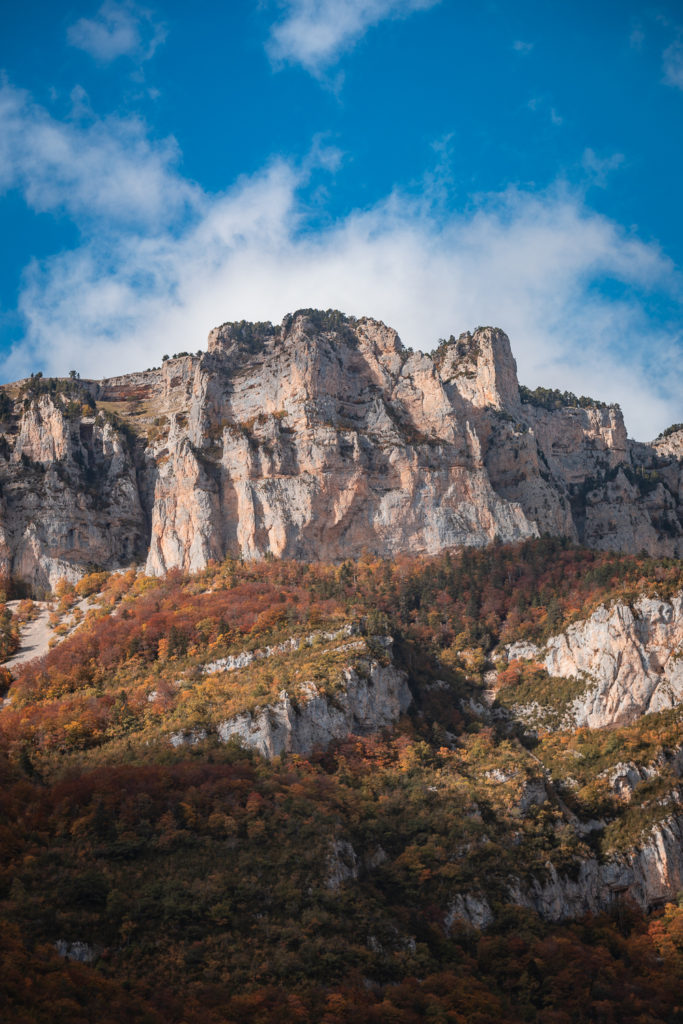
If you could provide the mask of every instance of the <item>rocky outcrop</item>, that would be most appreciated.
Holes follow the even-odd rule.
[[[124,566],[141,557],[146,550],[147,528],[140,497],[135,461],[126,435],[102,413],[74,401],[67,393],[29,395],[21,400],[27,407],[16,417],[6,417],[0,439],[0,482],[2,497],[0,508],[0,571],[31,582],[38,590],[51,588],[61,578],[77,579],[87,568],[95,565]]]
[[[451,932],[455,923],[460,922],[476,929],[483,930],[493,923],[495,917],[488,900],[484,895],[471,893],[458,893],[453,898],[444,917],[444,929],[447,935]]]
[[[630,900],[646,912],[676,898],[683,885],[683,817],[673,816],[652,827],[637,846],[602,863],[596,858],[588,858],[577,862],[575,871],[570,875],[558,871],[551,861],[547,862],[543,876],[524,877],[518,874],[509,879],[506,892],[497,893],[497,903],[509,903],[532,910],[546,921],[558,923],[609,910],[620,900]],[[453,896],[444,915],[444,930],[449,934],[457,922],[480,930],[485,929],[495,921],[496,914],[487,895],[483,893],[461,892]]]
[[[587,726],[591,728],[628,724],[644,714],[673,707],[683,701],[683,595],[679,594],[670,602],[644,597],[632,607],[618,602],[610,608],[601,605],[588,620],[570,625],[564,632],[550,639],[543,650],[530,643],[511,644],[506,651],[506,660],[525,659],[540,662],[552,677],[585,680],[585,693],[573,701],[565,716],[564,727]]]
[[[441,381],[450,386],[464,408],[471,407],[478,410],[494,410],[511,414],[521,415],[521,404],[516,365],[507,335],[500,329],[487,327],[477,329],[474,335],[468,332],[441,345],[434,357]]]
[[[234,739],[268,759],[287,753],[308,754],[317,747],[326,748],[334,741],[352,734],[365,735],[394,724],[411,703],[406,674],[391,665],[384,667],[373,661],[364,676],[355,668],[344,669],[342,686],[333,697],[319,691],[314,683],[305,684],[295,703],[284,691],[277,702],[253,712],[245,712],[222,723],[218,728],[219,738],[224,742]]]
[[[581,861],[574,877],[559,874],[552,863],[548,862],[546,876],[526,882],[519,879],[511,881],[508,894],[510,902],[533,909],[546,920],[556,922],[576,918],[588,913],[594,914],[607,909],[617,900],[628,897],[646,911],[676,897],[683,886],[683,817],[672,817],[654,826],[638,847],[621,856],[612,858],[603,864],[594,858]]]
[[[353,847],[349,841],[341,838],[337,838],[332,842],[327,861],[327,872],[325,880],[325,887],[333,891],[338,891],[345,883],[357,881],[359,873],[358,859]]]
[[[304,309],[277,324],[227,323],[211,332],[206,354],[174,356],[157,369],[101,381],[24,381],[0,391],[0,485],[0,561],[3,568],[41,587],[95,564],[111,567],[145,557],[148,572],[161,574],[174,566],[193,571],[228,554],[256,560],[267,556],[336,560],[368,551],[388,556],[401,552],[432,553],[446,547],[518,540],[548,532],[599,547],[678,555],[683,554],[681,447],[675,431],[649,446],[628,441],[619,408],[565,398],[550,405],[520,387],[509,341],[503,331],[487,327],[441,343],[432,356],[406,351],[395,331],[375,320]]]
[[[319,630],[303,636],[294,636],[280,643],[260,649],[243,651],[203,665],[204,674],[235,671],[246,667],[254,662],[270,658],[279,654],[284,654],[300,650],[303,647],[309,647],[314,644],[330,642],[359,635],[359,626],[353,622],[335,630],[325,631]],[[376,637],[374,641],[388,651],[392,649],[393,640],[389,637]],[[343,646],[343,650],[358,648],[365,649],[365,641],[357,640]]]
[[[58,954],[68,960],[84,964],[90,964],[96,961],[101,955],[103,951],[100,947],[93,946],[87,943],[81,941],[71,942],[61,939],[55,944],[55,948]]]
[[[665,458],[683,459],[683,424],[675,424],[667,430],[662,433],[650,446],[660,457]],[[649,446],[642,446],[646,448]]]
[[[338,653],[343,653],[348,661],[333,692],[327,692],[311,681],[300,684],[294,696],[282,690],[277,701],[245,711],[221,722],[210,730],[202,727],[180,729],[170,736],[170,743],[175,747],[204,741],[212,730],[223,743],[233,740],[269,759],[287,753],[308,754],[316,748],[326,748],[333,742],[351,734],[366,735],[394,724],[412,702],[407,674],[393,665],[393,642],[392,637],[372,637],[372,647],[381,654],[381,662],[372,656],[364,639],[356,638],[333,649]],[[351,623],[338,630],[296,637],[268,648],[232,655],[204,666],[205,673],[227,673],[243,669],[255,662],[285,653],[295,652],[304,646],[354,637],[357,631]]]
[[[641,783],[657,777],[660,773],[662,765],[639,765],[632,761],[627,762],[620,762],[602,772],[599,777],[606,779],[612,793],[625,803],[630,802],[634,792]]]
[[[683,698],[683,597],[679,595],[670,603],[642,597],[633,610],[619,603],[612,609],[600,608],[583,627],[573,626],[549,643],[545,663],[550,675],[565,676],[583,675],[597,683],[584,697],[574,702],[571,712],[577,725],[593,727],[626,724],[643,714],[676,706]]]

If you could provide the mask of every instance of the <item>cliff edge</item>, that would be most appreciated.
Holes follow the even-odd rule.
[[[227,323],[210,332],[207,353],[176,355],[154,370],[98,381],[30,379],[0,388],[0,569],[40,589],[99,564],[107,569],[144,561],[150,573],[197,569],[228,554],[255,560],[266,556],[336,560],[368,551],[383,555],[432,553],[447,547],[517,540],[549,533],[601,549],[640,550],[677,557],[683,553],[683,447],[676,431],[649,445],[628,440],[620,408],[556,393],[521,390],[509,341],[503,330],[487,327],[442,342],[431,356],[408,351],[392,328],[369,318],[355,319],[334,311],[300,310],[281,323]]]

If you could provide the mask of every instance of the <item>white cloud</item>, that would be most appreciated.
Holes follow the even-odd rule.
[[[150,59],[159,45],[164,41],[166,33],[165,27],[156,21],[152,11],[139,6],[130,0],[119,2],[115,0],[106,0],[93,19],[82,18],[68,28],[67,37],[69,44],[84,51],[97,60],[107,64],[124,55],[139,62]]]
[[[663,57],[664,80],[666,84],[683,90],[683,42],[679,38],[664,50]]]
[[[587,148],[584,152],[582,159],[582,166],[589,176],[593,184],[604,189],[607,185],[609,174],[623,165],[625,159],[624,154],[616,153],[604,158],[599,157],[591,148]]]
[[[140,122],[106,121],[79,126],[52,121],[19,93],[0,91],[0,139],[6,122],[25,120],[27,132],[48,133],[58,181],[76,152],[82,152],[89,167],[106,168],[105,155],[114,154],[117,176],[133,183],[137,174],[148,183],[151,213],[144,218],[136,196],[121,199],[114,181],[93,190],[90,172],[77,174],[54,192],[26,151],[10,169],[11,180],[29,196],[52,197],[35,208],[67,208],[83,227],[80,246],[25,269],[19,308],[27,323],[26,336],[0,367],[5,381],[38,369],[60,375],[72,367],[95,377],[157,365],[163,353],[200,348],[210,328],[229,319],[280,320],[285,313],[301,307],[337,307],[351,314],[375,316],[396,327],[407,345],[430,351],[438,338],[486,323],[502,326],[510,335],[524,384],[559,387],[622,403],[634,436],[649,437],[681,415],[682,374],[681,339],[653,326],[647,314],[647,293],[651,290],[675,302],[682,283],[661,253],[588,208],[580,195],[560,185],[539,194],[515,189],[481,197],[467,213],[450,212],[396,191],[368,209],[357,210],[321,229],[309,224],[309,192],[316,187],[314,165],[334,169],[339,156],[326,157],[321,149],[301,166],[278,159],[255,175],[240,179],[220,195],[207,195],[178,176],[168,144],[146,141]],[[128,201],[134,228],[122,232],[116,210]],[[604,295],[605,278],[621,289],[619,299]],[[169,197],[170,215],[163,210],[164,197]]]
[[[148,138],[145,125],[139,119],[111,117],[101,121],[93,117],[82,90],[74,90],[72,97],[74,103],[73,118],[68,121],[56,121],[41,107],[34,104],[26,92],[7,85],[0,87],[0,190],[15,187],[21,189],[28,205],[37,212],[64,211],[80,223],[97,219],[114,220],[126,227],[140,225],[149,230],[168,225],[198,201],[200,191],[173,171],[179,150],[172,138],[153,145]]]
[[[513,49],[517,52],[523,55],[528,55],[532,51],[534,47],[534,43],[527,42],[520,40],[515,40],[513,43]]]
[[[425,10],[437,4],[441,0],[282,0],[283,16],[273,26],[266,47],[271,60],[277,65],[285,62],[301,64],[305,69],[316,75],[337,61],[343,52],[351,48],[368,29],[389,18],[403,18],[416,11]]]

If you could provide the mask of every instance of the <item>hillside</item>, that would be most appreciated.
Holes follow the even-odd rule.
[[[683,968],[683,916],[675,898],[683,886],[681,699],[683,695],[683,571],[680,560],[591,551],[560,540],[545,539],[417,557],[347,559],[340,563],[229,559],[188,574],[95,573],[59,586],[52,613],[53,645],[47,656],[15,666],[0,713],[2,790],[0,905],[4,967],[3,1019],[22,1021],[392,1022],[579,1021],[671,1022],[678,1019]],[[7,654],[17,646],[17,619],[6,616]]]
[[[156,369],[100,381],[34,377],[0,389],[0,571],[26,583],[34,596],[97,567],[109,570],[142,563],[157,576],[173,568],[194,572],[225,556],[335,561],[369,552],[385,558],[408,552],[429,555],[451,547],[484,545],[550,535],[595,548],[680,557],[683,552],[682,431],[675,428],[649,445],[628,440],[620,409],[559,391],[520,388],[509,340],[501,330],[486,327],[442,342],[431,356],[406,350],[394,330],[370,318],[354,319],[333,311],[303,310],[285,317],[282,324],[227,323],[211,332],[207,353],[175,354]]]

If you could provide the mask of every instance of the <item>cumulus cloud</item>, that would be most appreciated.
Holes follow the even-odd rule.
[[[343,52],[351,48],[368,29],[389,18],[403,18],[416,11],[425,10],[437,4],[441,0],[282,0],[283,16],[273,25],[266,47],[273,64],[291,63],[300,64],[307,70],[316,75],[337,61]]]
[[[152,11],[141,7],[130,1],[106,0],[93,19],[82,18],[68,28],[67,37],[69,44],[84,51],[101,63],[109,63],[123,56],[142,62],[151,58],[158,47],[165,39],[166,31],[163,25],[157,22]]]
[[[13,92],[3,98],[16,121],[18,102],[30,129],[49,127],[53,150],[67,162],[79,149],[97,167],[97,146],[116,157],[118,176],[133,182],[137,173],[150,183],[153,216],[141,217],[133,194],[131,227],[121,231],[115,182],[93,193],[89,175],[79,175],[54,195],[26,153],[9,169],[11,180],[29,196],[48,194],[53,209],[65,203],[83,230],[81,245],[25,269],[19,308],[26,324],[25,336],[0,367],[3,380],[14,379],[34,370],[63,375],[69,367],[95,377],[157,365],[163,353],[200,348],[210,328],[229,319],[281,320],[285,313],[301,307],[339,308],[352,315],[372,315],[396,327],[407,345],[428,352],[440,338],[480,324],[498,324],[509,332],[524,384],[559,387],[623,403],[631,432],[648,438],[680,416],[681,338],[654,327],[646,311],[650,292],[673,303],[681,293],[680,280],[662,254],[587,207],[581,195],[561,185],[536,193],[513,188],[481,198],[465,212],[447,212],[441,204],[395,191],[371,207],[353,211],[320,229],[310,222],[310,194],[319,186],[319,175],[333,173],[339,158],[327,160],[320,146],[302,164],[276,159],[254,176],[241,178],[220,194],[208,194],[181,179],[168,144],[148,141],[139,122],[107,121],[79,126],[54,121]],[[130,134],[138,145],[123,146]],[[167,194],[171,213],[162,209]]]
[[[150,230],[170,223],[197,202],[199,193],[192,185],[174,172],[179,150],[172,138],[153,145],[148,138],[145,125],[139,119],[111,117],[100,121],[92,116],[80,90],[74,94],[74,118],[68,121],[54,120],[45,109],[33,103],[28,93],[5,84],[0,89],[0,189],[19,188],[31,208],[37,212],[64,211],[80,223],[87,221],[115,220],[123,226],[141,225]]]

